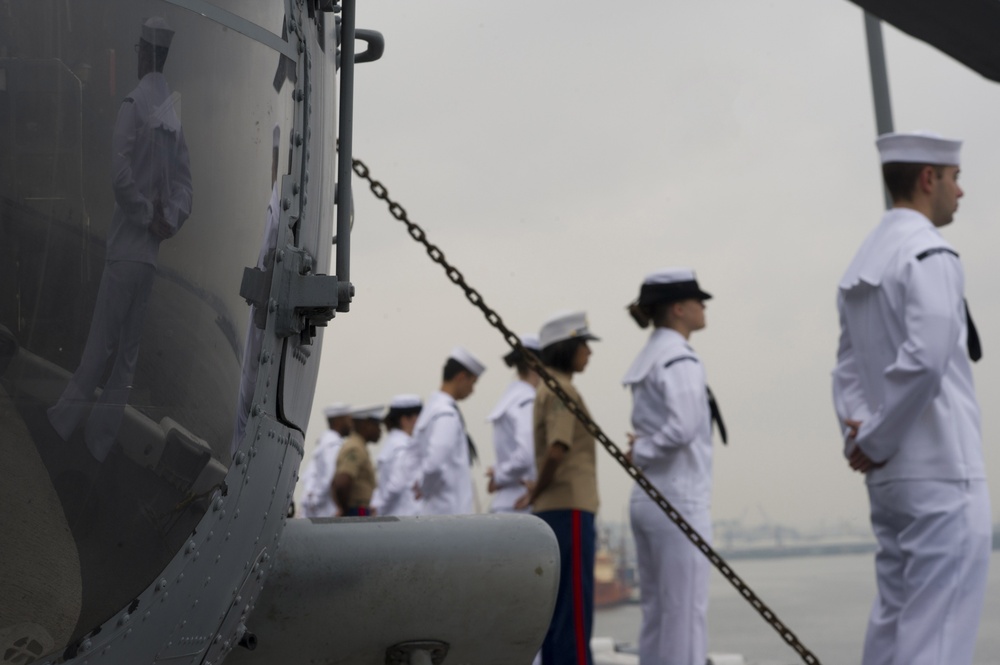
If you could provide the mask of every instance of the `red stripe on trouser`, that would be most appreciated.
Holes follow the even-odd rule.
[[[580,511],[572,510],[572,560],[573,608],[576,643],[577,662],[581,665],[586,665],[587,646],[584,641],[585,637],[583,597],[583,579],[581,521]]]

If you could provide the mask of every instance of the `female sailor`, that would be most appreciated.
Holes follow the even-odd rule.
[[[389,410],[384,421],[388,433],[377,458],[376,465],[378,483],[371,503],[378,516],[410,516],[419,514],[420,507],[412,492],[412,487],[416,479],[411,458],[412,435],[414,427],[422,407],[422,402],[419,396],[411,394],[403,394],[392,397]]]
[[[592,665],[593,660],[589,644],[592,630],[595,545],[594,519],[599,503],[596,474],[596,440],[549,387],[543,384],[538,387],[533,416],[535,455],[538,478],[530,492],[521,497],[515,505],[518,510],[531,504],[534,513],[552,528],[560,548],[560,577],[553,617],[542,647],[542,664],[547,665]],[[590,332],[584,312],[554,315],[540,330],[541,360],[563,391],[587,414],[587,408],[572,382],[573,374],[582,372],[588,363],[591,352],[587,341],[599,339]]]
[[[651,336],[622,381],[633,392],[631,459],[708,543],[711,536],[710,502],[712,479],[712,406],[703,366],[688,342],[690,334],[705,327],[704,301],[712,297],[700,289],[692,270],[668,268],[649,275],[643,282],[638,299],[628,309],[640,327],[654,326]],[[631,522],[636,545],[642,604],[642,624],[640,632],[640,665],[687,665],[706,662],[707,644],[708,562],[677,526],[673,524],[638,485],[634,486],[630,504]]]
[[[517,378],[512,381],[487,419],[493,426],[493,438],[497,463],[486,472],[489,479],[488,491],[494,495],[490,510],[494,512],[514,512],[517,499],[523,495],[527,486],[536,479],[534,455],[533,422],[534,404],[539,377],[530,367],[522,352],[516,348],[504,357],[505,365],[516,369]],[[529,352],[538,353],[540,349],[537,335],[522,335],[520,339],[522,346]]]

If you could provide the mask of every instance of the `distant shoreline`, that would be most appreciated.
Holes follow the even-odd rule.
[[[841,555],[876,552],[877,544],[873,541],[867,542],[823,543],[812,543],[746,548],[736,548],[728,550],[719,550],[719,555],[728,560],[783,558],[795,557]]]
[[[719,555],[728,560],[784,558],[814,556],[826,556],[873,553],[877,550],[877,543],[873,541],[861,541],[859,542],[839,542],[797,543],[787,545],[724,549],[718,549]],[[992,547],[994,551],[1000,550],[1000,529],[994,529]]]

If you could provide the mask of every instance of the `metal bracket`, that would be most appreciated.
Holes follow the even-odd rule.
[[[245,268],[239,294],[245,299],[247,303],[255,307],[253,324],[261,330],[265,329],[267,309],[267,305],[270,295],[272,276],[272,269],[263,270],[259,268]]]
[[[364,51],[355,54],[354,63],[364,63],[373,62],[379,60],[384,53],[384,38],[382,34],[374,30],[366,29],[355,29],[355,38],[366,43],[368,47]]]
[[[313,259],[304,249],[288,246],[276,253],[275,266],[280,265],[284,273],[277,287],[278,292],[268,297],[272,279],[272,272],[254,268],[245,268],[239,294],[261,312],[265,311],[276,316],[275,325],[275,334],[282,338],[299,335],[307,345],[315,334],[315,329],[326,325],[334,316],[342,291],[349,291],[350,284],[340,284],[336,276],[313,274]]]
[[[397,644],[389,648],[386,653],[386,665],[442,665],[448,653],[450,646],[446,643],[438,641],[427,640],[425,641],[414,641]]]

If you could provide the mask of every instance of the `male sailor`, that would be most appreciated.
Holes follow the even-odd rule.
[[[312,518],[333,517],[337,512],[337,507],[334,501],[332,484],[338,455],[344,439],[352,431],[351,406],[343,403],[334,403],[324,409],[324,415],[327,419],[329,429],[323,433],[317,442],[302,477],[303,486],[302,507],[303,517]]]
[[[876,556],[877,594],[870,614],[862,661],[864,665],[967,665],[972,662],[987,576],[991,545],[991,515],[981,447],[980,418],[969,359],[978,360],[982,350],[964,298],[964,274],[958,255],[937,229],[951,223],[963,192],[958,183],[960,142],[925,133],[881,135],[877,141],[885,183],[894,204],[864,241],[839,284],[838,304],[841,332],[833,383],[834,403],[850,467],[866,476],[872,526],[880,547]]]
[[[420,472],[416,487],[417,495],[423,502],[423,514],[447,515],[452,514],[470,514],[474,512],[473,486],[470,467],[475,458],[475,449],[457,404],[470,396],[479,377],[485,370],[485,366],[463,347],[454,347],[444,366],[441,387],[429,397],[415,425],[414,437],[420,462]]]
[[[48,410],[49,421],[61,438],[68,441],[92,404],[83,438],[92,456],[102,462],[113,447],[132,388],[146,309],[156,273],[160,243],[176,234],[192,211],[192,179],[189,153],[176,107],[178,95],[172,92],[162,71],[175,33],[162,17],[153,17],[144,21],[136,49],[139,84],[124,100],[118,112],[111,144],[112,176],[115,204],[106,242],[105,263],[86,344],[79,365],[57,403]],[[112,356],[113,363],[96,404],[93,394],[105,375]]]
[[[346,438],[337,456],[336,467],[333,482],[333,494],[341,516],[363,517],[372,515],[371,500],[376,484],[375,470],[367,448],[368,444],[377,443],[381,437],[381,422],[385,407],[378,405],[352,410],[350,414],[353,422],[353,431]]]
[[[419,396],[411,394],[401,394],[392,398],[384,421],[387,431],[386,439],[382,445],[376,461],[377,486],[372,501],[372,506],[377,515],[390,516],[411,516],[420,514],[420,506],[413,494],[412,488],[416,480],[413,459],[413,431],[422,408],[422,401]]]
[[[692,270],[674,267],[652,273],[643,280],[638,298],[628,308],[641,329],[653,325],[653,331],[622,381],[633,395],[631,459],[706,541],[711,543],[712,441],[712,418],[719,413],[707,385],[703,363],[689,344],[691,334],[706,327],[704,302],[712,297],[701,289]],[[639,665],[687,665],[706,662],[709,561],[638,485],[634,485],[630,503],[630,515],[636,550],[642,602],[642,624],[639,637]],[[726,437],[720,414],[717,419],[724,442]]]
[[[489,480],[488,491],[495,494],[490,508],[490,512],[515,512],[514,505],[536,477],[534,454],[533,418],[534,404],[539,377],[530,367],[521,350],[514,349],[503,358],[505,364],[515,369],[517,376],[509,385],[489,416],[488,421],[492,424],[496,463],[487,473]],[[538,336],[529,334],[519,337],[525,352],[538,354],[540,350]],[[530,512],[526,508],[516,512]]]

